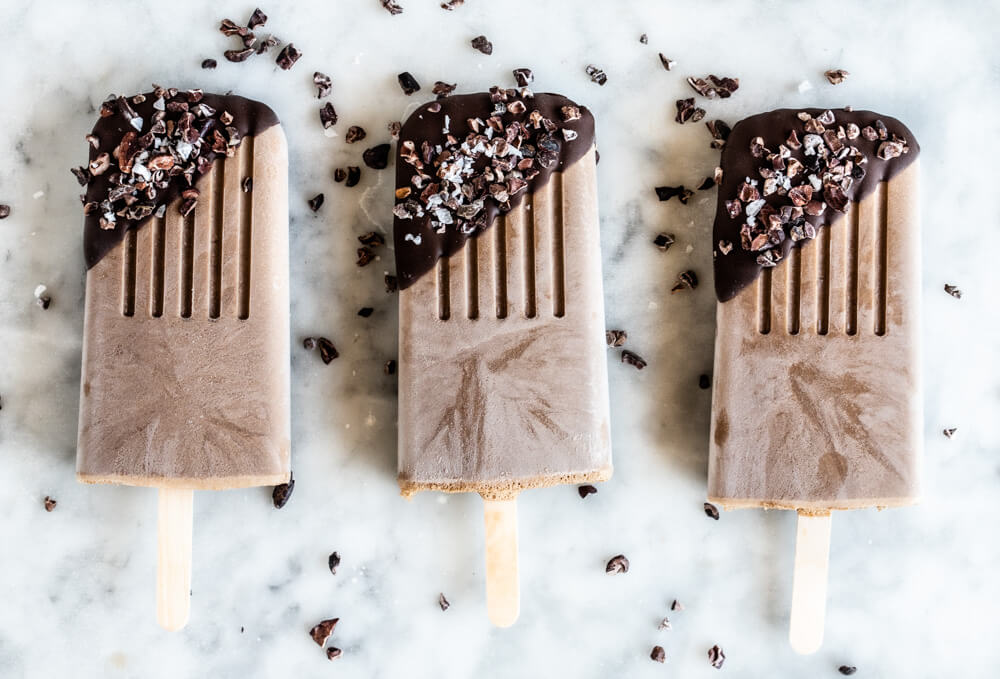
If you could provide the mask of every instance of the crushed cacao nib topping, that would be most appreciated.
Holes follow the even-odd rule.
[[[719,149],[723,148],[731,132],[730,126],[721,120],[713,120],[705,123],[711,135],[713,140],[710,145],[712,149]]]
[[[588,484],[586,485],[582,485],[577,488],[578,493],[581,499],[583,499],[592,494],[596,494],[598,491],[596,487],[592,485]]]
[[[357,266],[361,267],[368,266],[374,258],[374,253],[367,247],[357,248],[357,258],[356,262]]]
[[[293,44],[289,43],[280,51],[276,59],[276,62],[279,67],[284,70],[288,70],[302,57],[302,52],[295,48]]]
[[[471,40],[472,47],[477,50],[486,55],[491,55],[493,51],[493,45],[491,41],[489,41],[485,35],[479,35]]]
[[[739,87],[739,78],[721,77],[710,75],[705,78],[690,77],[686,80],[692,88],[699,94],[704,97],[711,99],[718,97],[721,98],[729,98]]]
[[[245,176],[242,180],[241,186],[243,193],[248,193],[252,192],[253,184],[252,176]]]
[[[317,98],[321,99],[329,96],[332,91],[332,79],[327,75],[318,71],[314,72],[313,81],[317,89]]]
[[[680,273],[677,281],[671,289],[672,293],[681,290],[688,289],[692,290],[698,288],[698,278],[696,273],[691,270],[687,270]]]
[[[717,669],[721,669],[726,657],[722,649],[718,645],[714,645],[708,652],[708,656],[711,666]]]
[[[428,142],[405,139],[400,142],[400,159],[415,170],[411,186],[397,188],[394,215],[401,220],[428,219],[431,228],[439,234],[454,230],[468,236],[487,227],[489,219],[488,204],[493,203],[504,213],[512,208],[512,199],[528,189],[530,181],[540,174],[541,169],[551,169],[558,164],[563,144],[574,144],[577,136],[564,134],[569,131],[532,108],[531,98],[525,99],[516,90],[492,87],[489,96],[494,107],[492,115],[467,120],[468,134],[460,135],[447,132],[450,123],[444,115],[445,142],[432,147]]]
[[[0,204],[0,219],[5,219],[10,216],[11,211],[11,207],[6,204]]]
[[[324,646],[326,642],[333,632],[340,618],[334,618],[321,621],[310,630],[310,637],[320,646]]]
[[[295,485],[294,475],[290,472],[289,482],[275,486],[272,491],[272,498],[273,506],[277,509],[283,508],[289,500],[293,492]]]
[[[513,70],[513,76],[518,87],[528,87],[534,80],[534,76],[532,70],[528,68],[518,68]]]
[[[642,44],[648,44],[648,36],[646,33],[642,33],[639,38],[639,42]]]
[[[332,103],[328,102],[319,110],[319,115],[323,128],[327,129],[336,124],[338,117],[334,107]]]
[[[403,72],[397,75],[397,80],[404,93],[408,96],[420,90],[420,86],[418,82],[412,74],[408,72]]]
[[[613,557],[607,562],[606,569],[606,573],[617,574],[627,573],[630,565],[629,560],[622,553]]]
[[[607,75],[602,69],[592,64],[586,67],[586,74],[590,77],[592,82],[602,86],[606,84],[607,80]]]
[[[384,278],[385,287],[387,293],[394,293],[398,291],[398,280],[396,276],[388,274],[386,274]]]
[[[385,245],[385,240],[383,236],[376,232],[372,231],[364,234],[358,237],[358,241],[363,245],[367,247],[377,247]]]
[[[385,362],[383,369],[383,373],[388,376],[395,375],[397,367],[397,363],[395,359],[390,359]]]
[[[451,94],[456,88],[458,84],[451,84],[441,81],[436,81],[432,89],[432,93],[436,95],[439,98],[443,98]]]
[[[438,603],[442,611],[446,611],[450,607],[450,603],[443,593],[439,593]]]
[[[398,140],[402,124],[399,120],[388,123],[387,128],[390,134],[393,139]]]
[[[628,350],[623,350],[621,356],[621,362],[631,365],[638,370],[641,370],[647,366],[647,362],[637,354]]]
[[[663,53],[659,53],[659,58],[661,63],[665,70],[671,71],[676,63],[675,61],[666,57]]]
[[[313,212],[317,212],[324,203],[325,198],[323,193],[319,193],[308,201],[310,208]]]
[[[717,521],[719,520],[720,516],[718,508],[711,503],[705,502],[703,506],[706,516],[713,519]]]
[[[205,59],[201,62],[201,68],[209,70],[217,68],[217,60],[209,58]]]
[[[849,75],[849,72],[843,69],[833,69],[831,70],[827,70],[824,75],[831,84],[835,85],[843,83]]]
[[[362,307],[356,314],[361,317],[366,318],[370,317],[374,313],[374,308],[370,307]]]
[[[359,126],[351,126],[347,131],[345,138],[346,143],[351,144],[364,139],[367,135],[365,130]]]
[[[366,150],[363,154],[363,161],[370,168],[378,170],[385,169],[388,164],[388,158],[391,146],[387,143],[377,145]]]
[[[706,177],[703,181],[698,187],[698,190],[707,190],[712,188],[717,185],[713,177]]]
[[[46,512],[51,512],[57,507],[57,502],[53,497],[46,495],[43,501],[43,505]]]
[[[448,11],[452,11],[456,8],[464,4],[464,0],[449,0],[440,4],[441,8]]]
[[[689,200],[695,193],[681,185],[676,187],[666,186],[656,187],[655,191],[660,201],[667,201],[676,196],[682,204],[687,204]]]
[[[650,657],[653,661],[661,663],[665,663],[666,657],[665,651],[662,646],[657,645],[653,647],[651,652]]]
[[[627,332],[624,330],[615,330],[606,330],[606,342],[609,347],[621,347],[627,340]]]
[[[948,294],[957,299],[962,299],[962,291],[957,286],[950,284],[944,284],[944,291]]]
[[[784,140],[765,140],[761,135],[751,139],[748,151],[755,160],[757,176],[746,176],[736,195],[725,199],[725,206],[732,220],[745,216],[739,232],[741,248],[755,254],[757,264],[764,268],[776,266],[784,257],[782,244],[787,240],[794,242],[813,239],[817,234],[816,226],[806,217],[820,217],[829,210],[845,213],[851,201],[852,187],[866,176],[872,149],[861,149],[857,143],[860,135],[870,142],[878,142],[875,155],[882,160],[897,158],[909,152],[906,139],[895,134],[890,135],[884,123],[879,120],[859,131],[856,124],[838,124],[834,112],[827,110],[816,116],[803,111],[796,116],[802,128],[789,130]],[[728,249],[723,251],[721,241],[719,251],[728,254]]]
[[[318,338],[307,338],[304,342],[304,348],[311,350],[317,347],[320,351],[320,356],[323,363],[327,365],[339,356],[339,353],[331,341],[323,336]]]
[[[84,168],[71,170],[81,184],[87,184],[108,172],[107,192],[84,203],[85,214],[99,213],[99,225],[102,230],[114,230],[120,222],[130,225],[151,217],[164,207],[163,197],[171,187],[176,187],[181,198],[179,210],[182,215],[188,216],[198,203],[199,191],[193,185],[198,178],[210,169],[216,157],[233,157],[242,139],[230,112],[216,109],[203,102],[203,92],[197,89],[185,91],[154,85],[151,95],[153,114],[145,119],[136,113],[131,104],[145,103],[147,94],[133,97],[131,102],[123,96],[111,98],[102,106],[102,117],[120,115],[131,127],[121,135],[111,153],[100,153]]]
[[[329,660],[334,660],[338,658],[342,655],[342,650],[339,648],[330,646],[326,650],[326,655]]]
[[[711,378],[706,374],[700,374],[698,383],[700,389],[706,390],[711,387]]]
[[[653,242],[655,246],[664,251],[668,250],[675,241],[674,234],[660,233],[655,237]]]
[[[381,6],[393,16],[403,13],[403,8],[398,4],[392,0],[380,0]]]
[[[951,427],[953,428],[946,428],[941,431],[946,438],[951,439],[957,431],[957,428]]]
[[[240,62],[244,61],[254,54],[262,54],[279,44],[279,40],[271,34],[260,40],[253,30],[266,24],[267,17],[258,7],[251,15],[246,26],[241,26],[228,19],[222,19],[219,30],[225,35],[238,38],[242,44],[242,48],[226,50],[224,54],[225,58],[232,62]],[[202,62],[202,68],[215,68],[216,64],[215,60],[208,59]]]
[[[348,166],[346,169],[346,177],[345,186],[352,187],[356,185],[360,182],[361,172],[360,167],[356,166]]]
[[[842,675],[847,676],[851,676],[857,672],[857,668],[854,666],[843,665],[838,668],[838,672]]]
[[[675,117],[675,121],[681,124],[688,122],[697,122],[703,119],[706,113],[704,109],[695,107],[693,98],[676,100],[677,113]]]

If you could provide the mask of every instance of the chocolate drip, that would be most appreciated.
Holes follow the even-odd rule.
[[[394,221],[394,238],[398,281],[401,289],[410,286],[420,277],[433,269],[438,259],[458,252],[470,237],[475,237],[490,227],[498,215],[505,211],[496,200],[489,198],[484,202],[487,218],[484,226],[467,234],[449,224],[443,233],[436,233],[430,224],[430,215],[404,220],[397,216]],[[449,134],[461,140],[472,132],[466,120],[478,118],[485,120],[492,114],[494,106],[487,92],[447,97],[424,105],[411,114],[401,129],[397,151],[397,187],[412,187],[411,180],[417,172],[414,167],[400,158],[399,153],[403,141],[415,141],[418,150],[424,140],[432,146],[444,145]],[[525,194],[532,193],[547,182],[553,173],[561,171],[584,156],[595,144],[594,118],[587,108],[579,106],[580,119],[564,122],[561,107],[578,105],[563,96],[549,93],[538,93],[523,100],[527,109],[522,113],[504,113],[501,118],[505,127],[515,120],[530,126],[529,115],[536,110],[562,128],[576,132],[578,136],[561,144],[557,163],[547,168],[538,166],[539,174],[529,181],[527,189],[510,196],[510,210],[519,205]],[[450,120],[449,133],[445,133],[445,115]],[[430,111],[439,105],[440,111]]]
[[[805,109],[780,109],[746,118],[734,126],[722,154],[723,180],[719,188],[713,240],[715,252],[715,284],[718,301],[724,302],[733,298],[760,275],[762,267],[756,260],[760,253],[742,249],[740,229],[746,218],[744,213],[732,218],[725,206],[726,201],[736,199],[739,189],[747,177],[763,182],[758,172],[759,168],[768,164],[766,158],[754,158],[750,151],[751,140],[758,136],[763,138],[765,147],[776,151],[794,129],[802,137],[803,123],[797,116],[802,111],[819,118],[824,109]],[[852,111],[832,109],[836,120],[835,126],[853,123],[863,128],[881,120],[887,128],[890,140],[893,134],[905,139],[909,152],[899,157],[885,160],[878,157],[877,150],[882,140],[869,141],[862,136],[845,143],[855,146],[867,156],[864,178],[854,181],[846,195],[851,202],[859,202],[872,193],[880,182],[888,181],[915,160],[919,153],[919,146],[909,129],[896,119],[869,111]],[[828,207],[822,214],[804,217],[818,229],[839,219],[842,214]],[[791,248],[809,243],[811,239],[796,241],[786,237],[779,247],[783,258],[776,266],[783,266]],[[763,197],[767,204],[777,207],[789,204],[787,196],[774,193]],[[717,251],[720,240],[733,244],[727,255]],[[804,147],[791,152],[791,157],[805,162]]]
[[[235,95],[219,95],[206,93],[200,101],[220,112],[227,111],[233,116],[232,126],[237,128],[241,137],[256,135],[279,122],[274,111],[264,104]],[[84,254],[88,269],[94,266],[125,237],[126,232],[131,229],[138,229],[150,221],[152,215],[140,220],[131,220],[119,216],[113,229],[102,229],[100,225],[100,210],[95,210],[85,218],[84,237]],[[90,153],[91,162],[102,153],[112,154],[126,133],[136,130],[121,113],[115,112],[112,116],[100,118],[91,132],[98,140],[97,148],[91,146]],[[89,202],[99,202],[107,197],[110,186],[110,177],[118,169],[113,167],[108,172],[90,178],[85,199]],[[136,114],[144,119],[141,134],[148,132],[153,122],[155,96],[151,93],[145,93],[145,101],[138,104],[130,103]],[[189,187],[182,176],[177,176],[157,197],[157,205],[170,205],[183,190]],[[202,153],[205,158],[213,159],[221,155],[212,152],[207,144]],[[201,179],[200,174],[195,181],[195,187]]]

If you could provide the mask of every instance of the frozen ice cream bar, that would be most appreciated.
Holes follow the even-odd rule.
[[[758,507],[798,510],[803,517],[799,537],[810,544],[809,517],[820,517],[819,536],[828,535],[830,510],[907,505],[919,498],[922,409],[919,351],[920,303],[920,234],[917,144],[910,131],[897,120],[867,111],[777,110],[738,122],[726,143],[715,226],[715,278],[718,303],[708,497],[727,508]],[[798,568],[793,611],[793,643],[813,651],[822,637],[822,601],[813,602],[820,606],[818,637],[796,639],[796,601],[804,603]]]
[[[273,112],[262,104],[232,95],[223,96],[157,88],[150,94],[108,99],[91,135],[90,166],[74,172],[86,182],[84,251],[88,267],[86,291],[77,472],[79,481],[160,487],[162,508],[181,507],[190,541],[190,498],[192,489],[220,489],[283,483],[288,480],[290,443],[287,194],[287,151],[283,132]],[[173,525],[167,534],[185,536]]]
[[[510,506],[518,491],[555,484],[600,481],[612,475],[593,120],[589,111],[560,96],[494,88],[489,93],[448,97],[415,110],[400,130],[394,236],[400,289],[399,482],[405,496],[421,490],[480,493],[491,507]]]

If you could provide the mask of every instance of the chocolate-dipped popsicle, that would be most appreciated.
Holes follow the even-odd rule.
[[[394,233],[400,291],[399,482],[405,496],[421,490],[480,493],[487,504],[487,597],[491,620],[503,626],[517,618],[516,528],[514,499],[520,490],[562,483],[602,481],[611,476],[610,444],[593,118],[588,110],[559,95],[493,88],[489,93],[453,96],[422,106],[410,116],[400,131]]]
[[[809,653],[821,644],[830,510],[905,505],[919,498],[922,413],[919,349],[920,303],[920,253],[917,142],[900,121],[868,111],[784,109],[751,117],[735,125],[725,147],[714,232],[715,277],[718,305],[708,491],[709,499],[727,508],[755,507],[793,509],[800,513],[791,636],[795,649]]]
[[[287,215],[287,150],[283,132],[271,108],[241,97],[155,87],[150,93],[107,100],[91,135],[90,165],[77,176],[86,182],[84,251],[88,267],[86,292],[77,476],[83,481],[160,487],[160,568],[158,614],[161,624],[173,630],[184,625],[188,615],[192,490],[280,484],[288,479],[290,446]]]

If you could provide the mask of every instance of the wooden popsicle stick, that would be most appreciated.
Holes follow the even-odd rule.
[[[516,621],[519,615],[518,545],[516,499],[504,500],[492,500],[484,499],[486,575],[486,589],[488,616],[491,622],[498,627],[508,627]]]
[[[161,487],[158,498],[158,557],[157,580],[157,621],[165,630],[174,631],[182,629],[189,621],[192,550],[193,498],[193,490]]]
[[[803,655],[813,653],[819,649],[823,641],[831,527],[831,516],[829,512],[822,515],[807,514],[800,512],[798,518],[789,636],[790,644],[795,651]]]

